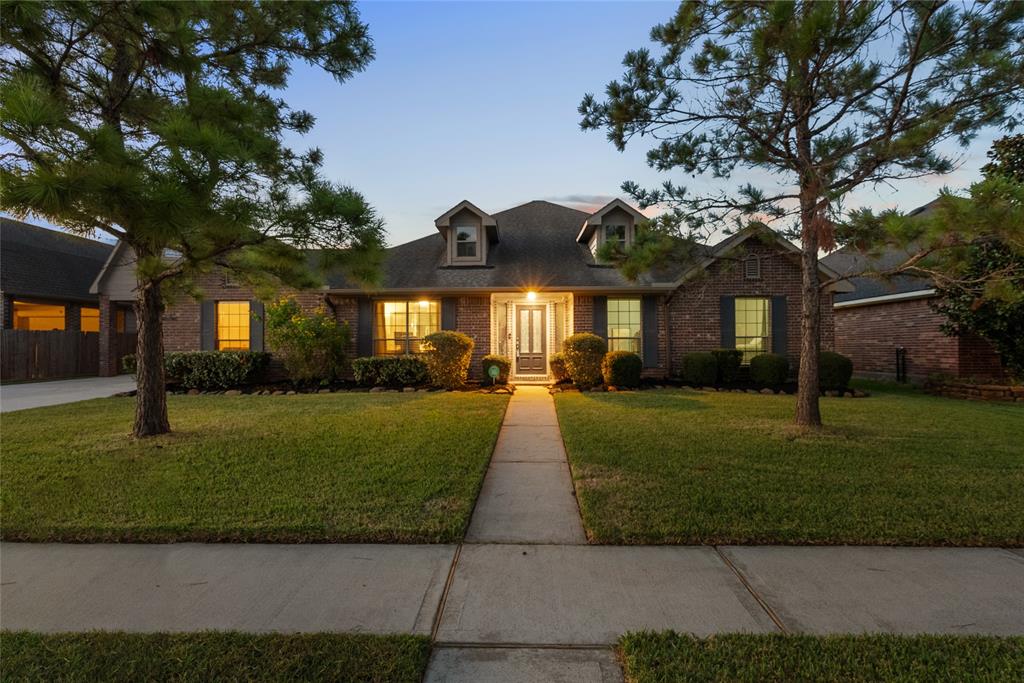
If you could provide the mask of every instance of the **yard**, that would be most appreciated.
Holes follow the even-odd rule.
[[[1024,508],[1019,497],[1024,485],[1024,412],[1021,406],[970,402],[878,389],[868,399],[826,398],[821,402],[826,429],[818,435],[801,435],[792,426],[795,398],[680,389],[629,393],[557,393],[556,404],[585,525],[592,540],[599,543],[764,544],[869,544],[985,546],[1024,546]]]
[[[278,396],[169,396],[169,408],[174,434],[135,442],[128,435],[135,400],[116,397],[3,415],[3,455],[0,464],[3,539],[20,541],[153,542],[192,541],[297,542],[453,542],[462,537],[494,445],[507,400],[506,396],[469,393],[387,394],[341,394]]]
[[[1024,678],[1024,638],[871,635],[865,636],[834,636],[724,635],[704,639],[668,632],[627,634],[620,640],[620,652],[628,683],[658,683],[672,681],[750,683],[804,681],[831,681],[848,683],[933,681],[1009,681]]]
[[[145,681],[165,680],[184,681],[278,681],[282,680],[345,681],[372,683],[417,683],[422,680],[430,650],[428,638],[403,635],[386,636],[333,634],[261,635],[225,632],[178,634],[149,634],[106,632],[51,634],[4,632],[0,637],[4,653],[0,663],[0,678],[7,681]]]

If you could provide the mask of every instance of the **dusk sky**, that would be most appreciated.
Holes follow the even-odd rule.
[[[293,107],[313,112],[318,122],[310,134],[292,141],[296,148],[318,146],[325,152],[327,176],[361,190],[385,219],[391,245],[432,233],[434,218],[464,198],[493,213],[537,198],[585,209],[598,206],[621,194],[620,184],[629,178],[651,187],[666,178],[645,166],[646,140],[637,140],[623,153],[617,152],[602,132],[581,132],[577,107],[585,92],[602,93],[607,82],[622,75],[621,60],[628,50],[649,45],[649,29],[673,15],[674,2],[522,2],[516,3],[360,2],[361,17],[369,24],[377,55],[366,70],[340,86],[322,71],[297,63],[284,97]],[[960,190],[976,179],[995,131],[985,131],[964,154],[964,165],[953,175],[861,189],[850,204],[911,209],[932,199],[943,184]],[[712,182],[675,175],[670,177],[695,189],[713,187]],[[737,184],[753,176],[740,170]]]

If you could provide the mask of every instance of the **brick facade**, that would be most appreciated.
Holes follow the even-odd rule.
[[[474,347],[469,372],[469,377],[477,379],[482,378],[482,358],[489,353],[490,341],[490,297],[486,296],[462,297],[458,298],[456,310],[456,327],[458,331],[468,335],[474,340]]]
[[[801,332],[801,276],[799,264],[792,256],[751,240],[747,244],[746,254],[760,257],[761,278],[746,280],[741,263],[726,260],[713,263],[703,276],[696,278],[682,287],[668,299],[668,344],[669,372],[676,372],[680,369],[682,356],[686,353],[716,349],[722,347],[720,305],[722,296],[786,296],[786,352],[794,372],[799,363]],[[821,350],[833,350],[835,337],[831,293],[823,292],[821,298]]]
[[[855,373],[860,376],[882,379],[896,379],[896,348],[906,348],[906,369],[909,380],[920,382],[935,374],[963,377],[997,377],[1003,375],[998,356],[989,344],[976,336],[952,337],[943,334],[940,328],[944,318],[929,307],[927,298],[839,308],[835,312],[835,329],[837,350],[853,360]]]

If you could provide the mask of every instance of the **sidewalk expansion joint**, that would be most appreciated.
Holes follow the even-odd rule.
[[[789,630],[778,615],[774,611],[766,601],[757,592],[742,573],[726,555],[721,550],[716,544],[713,548],[720,558],[732,571],[749,593],[772,621],[782,634],[788,634]]]
[[[541,643],[485,642],[438,641],[433,643],[433,648],[464,649],[532,649],[566,651],[600,651],[613,649],[617,643],[587,644],[561,644]]]

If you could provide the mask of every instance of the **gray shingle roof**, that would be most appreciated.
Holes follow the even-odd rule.
[[[884,271],[905,262],[913,251],[892,249],[875,256],[866,256],[852,249],[843,248],[823,258],[821,262],[841,275],[849,275],[848,281],[854,286],[854,291],[846,293],[835,293],[834,302],[839,303],[889,295],[900,294],[929,290],[934,286],[929,278],[911,275],[898,275],[886,278],[861,275],[868,271]],[[933,211],[938,199],[911,211],[906,215],[911,216],[925,217]]]
[[[0,289],[5,294],[61,300],[97,302],[97,296],[89,293],[90,286],[112,250],[112,245],[0,216]]]
[[[642,288],[649,285],[643,282],[629,282],[614,267],[596,264],[586,245],[577,243],[576,238],[588,213],[544,201],[533,201],[492,215],[497,221],[500,242],[489,246],[487,266],[444,266],[445,240],[439,233],[387,249],[380,289],[385,290],[519,289],[534,287],[548,289],[566,288],[570,289],[593,288],[616,289]],[[338,274],[327,277],[329,289],[357,289]]]

